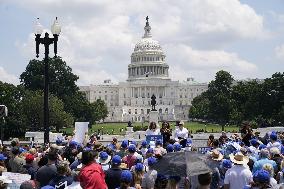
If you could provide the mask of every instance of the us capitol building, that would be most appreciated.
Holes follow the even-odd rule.
[[[101,99],[105,101],[108,108],[109,114],[105,121],[113,122],[117,122],[121,121],[126,122],[130,121],[137,122],[141,122],[148,121],[151,108],[151,97],[154,93],[157,103],[156,108],[159,114],[159,120],[186,120],[188,117],[188,112],[193,98],[199,95],[203,92],[207,90],[207,84],[195,82],[193,78],[187,78],[187,80],[182,82],[176,81],[172,81],[169,77],[169,66],[166,62],[166,57],[158,41],[152,39],[151,28],[147,17],[146,25],[144,28],[145,32],[143,37],[135,46],[134,51],[131,55],[131,62],[128,66],[128,79],[124,82],[119,82],[118,84],[114,84],[109,80],[105,80],[103,84],[86,86],[80,86],[80,91],[84,92],[87,99],[91,102]]]

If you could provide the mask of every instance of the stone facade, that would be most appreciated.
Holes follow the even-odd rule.
[[[187,78],[187,80],[182,82],[176,81],[172,81],[169,77],[169,67],[165,60],[166,56],[163,51],[158,41],[152,39],[151,28],[147,20],[145,28],[144,26],[145,33],[141,40],[135,45],[134,51],[131,56],[131,62],[128,66],[128,78],[126,82],[119,82],[118,84],[114,84],[109,80],[105,80],[103,84],[99,85],[81,86],[80,90],[86,94],[86,97],[91,103],[98,99],[104,100],[108,106],[109,114],[105,121],[111,121],[115,122],[122,121],[128,121],[141,122],[148,121],[151,108],[151,97],[154,93],[156,97],[157,104],[156,108],[159,113],[159,120],[173,120],[182,119],[184,120],[188,118],[188,110],[194,97],[195,97],[207,90],[207,84],[195,82],[193,78]]]

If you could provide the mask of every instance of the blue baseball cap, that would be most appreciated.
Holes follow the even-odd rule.
[[[277,134],[274,132],[273,131],[270,135],[270,139],[276,141],[277,139]]]
[[[157,141],[156,139],[156,145],[162,145],[162,143],[163,145],[162,140],[158,139]]]
[[[19,149],[20,153],[27,152],[27,150],[21,147]]]
[[[251,139],[250,141],[251,145],[255,146],[255,145],[259,144],[259,141],[256,139]]]
[[[70,140],[69,146],[77,146],[79,144],[77,142],[72,140],[71,142]]]
[[[268,171],[264,170],[257,170],[253,175],[253,179],[258,182],[263,183],[269,183],[270,181],[270,175]]]
[[[225,158],[222,162],[222,166],[227,169],[230,169],[232,166],[232,162],[230,160],[226,159]]]
[[[135,166],[135,170],[137,171],[141,171],[145,168],[144,167],[142,163],[137,163]]]
[[[134,145],[130,145],[128,148],[128,150],[130,153],[134,153],[136,151],[136,147]]]
[[[172,144],[168,144],[166,149],[168,153],[169,152],[174,152],[174,146]]]
[[[112,160],[112,164],[116,165],[120,165],[121,163],[121,157],[118,155],[114,155],[116,156],[113,156]]]
[[[106,160],[107,159],[109,155],[108,156],[107,152],[103,151],[102,153],[101,151],[99,156],[102,160]]]
[[[135,141],[131,141],[131,144],[137,146],[137,142]]]
[[[181,151],[181,145],[177,143],[178,144],[174,144],[174,148],[176,152],[179,151]]]
[[[133,179],[132,173],[128,170],[124,170],[121,172],[121,176],[120,179],[122,182],[131,183],[132,181],[132,177]]]
[[[7,157],[6,157],[2,154],[0,154],[0,160],[2,161],[7,159]]]
[[[57,146],[58,145],[62,143],[63,141],[61,139],[57,138],[56,141]]]
[[[260,144],[259,146],[259,150],[265,149],[267,146],[263,144]]]
[[[152,166],[153,165],[157,162],[156,158],[152,157],[150,157],[147,159],[148,165],[148,166]]]
[[[122,149],[123,148],[127,148],[128,144],[128,140],[123,140],[121,144]]]
[[[154,149],[153,148],[149,148],[146,153],[154,153]]]
[[[141,145],[142,147],[146,147],[147,145],[147,141],[143,140],[145,141],[142,141]]]
[[[187,146],[189,146],[193,143],[192,142],[191,138],[187,138],[186,143]]]

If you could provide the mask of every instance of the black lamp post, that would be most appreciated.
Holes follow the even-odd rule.
[[[44,143],[47,144],[49,143],[49,108],[48,101],[49,81],[49,67],[48,63],[49,53],[49,45],[53,44],[54,42],[54,53],[56,58],[57,52],[57,45],[58,37],[61,31],[61,27],[58,22],[57,17],[56,18],[56,19],[51,27],[51,33],[52,31],[54,37],[50,38],[48,33],[46,32],[44,37],[42,39],[41,37],[42,31],[43,33],[43,28],[41,24],[39,22],[39,18],[37,18],[37,21],[35,27],[35,33],[36,39],[35,37],[36,45],[36,56],[38,59],[39,55],[39,44],[43,44],[45,48],[44,67]]]

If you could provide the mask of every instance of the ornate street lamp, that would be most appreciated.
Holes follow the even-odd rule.
[[[57,52],[57,45],[58,37],[61,31],[61,27],[58,22],[57,17],[56,18],[51,28],[51,32],[52,32],[54,37],[50,38],[48,33],[46,32],[44,37],[42,38],[41,39],[41,35],[43,31],[43,27],[39,22],[39,18],[37,18],[37,21],[35,26],[34,31],[36,38],[35,37],[36,45],[36,56],[38,59],[39,55],[39,44],[43,44],[45,48],[44,67],[44,143],[47,144],[49,143],[49,113],[48,100],[49,80],[49,67],[48,63],[49,53],[49,45],[53,44],[54,42],[54,53],[56,58]]]

